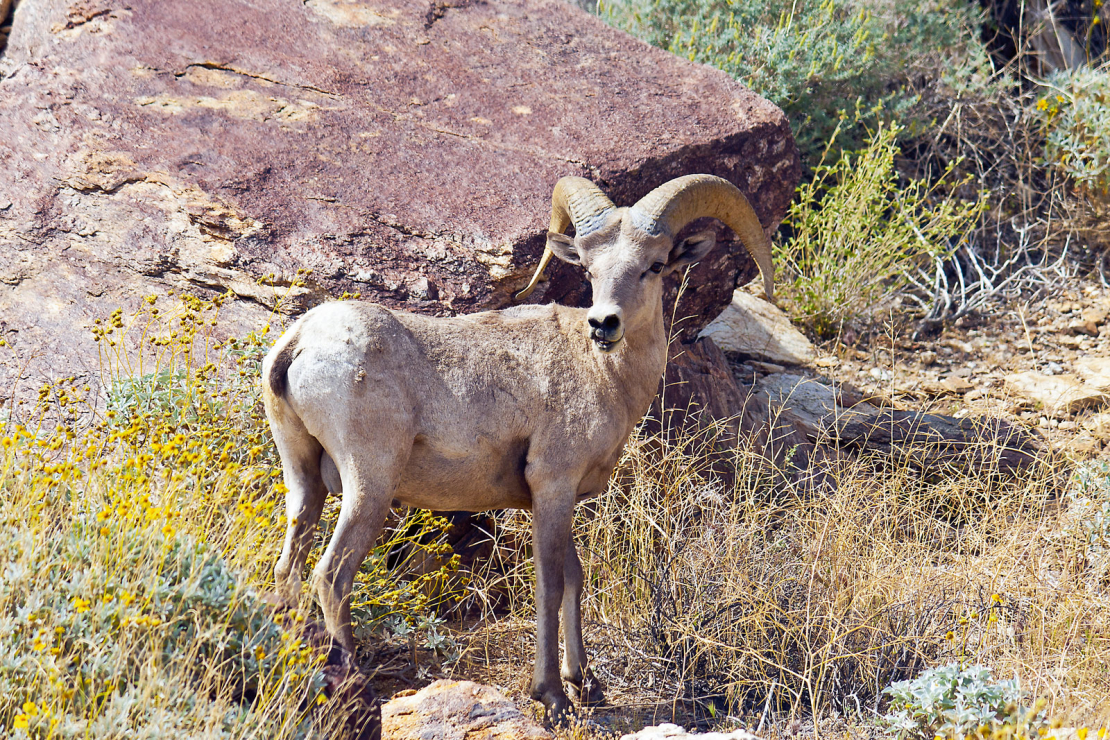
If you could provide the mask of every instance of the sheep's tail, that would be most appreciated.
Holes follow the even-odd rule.
[[[264,365],[264,383],[275,398],[284,398],[288,389],[287,376],[288,370],[298,353],[298,343],[299,325],[294,327],[284,336],[279,340],[278,344],[267,357],[267,361]]]

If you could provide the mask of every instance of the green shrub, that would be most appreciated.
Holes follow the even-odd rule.
[[[865,138],[865,127],[891,117],[903,118],[915,101],[910,78],[923,71],[953,69],[972,59],[986,59],[974,30],[979,20],[978,11],[962,0],[937,0],[925,3],[895,0],[887,7],[848,0],[797,3],[792,0],[612,0],[602,5],[601,14],[609,23],[688,59],[717,67],[780,106],[791,121],[803,160],[817,160],[829,139],[836,139],[835,148],[860,146]],[[839,126],[845,118],[865,125]]]
[[[986,201],[965,202],[948,195],[957,183],[949,182],[949,172],[931,184],[919,180],[901,184],[893,165],[897,150],[898,127],[881,126],[873,133],[867,146],[862,151],[845,153],[833,164],[819,164],[811,181],[802,184],[785,220],[790,236],[776,247],[780,292],[791,313],[822,337],[835,336],[844,326],[908,285],[907,272],[924,261],[945,260],[981,213]]]
[[[916,679],[893,683],[883,691],[891,697],[891,711],[883,718],[889,732],[900,738],[962,738],[979,735],[990,737],[1004,726],[1017,731],[1009,733],[1020,737],[1036,736],[1036,731],[1044,726],[1043,705],[1025,706],[1025,697],[1016,680],[995,681],[989,669],[981,666],[965,666],[953,663],[922,672]]]
[[[1105,200],[1110,193],[1110,75],[1104,69],[1082,69],[1054,75],[1047,81],[1047,93],[1036,102],[1034,113],[1043,123],[1045,134],[1045,155],[1046,163],[1059,169],[1073,181],[1081,193],[1091,198]]]

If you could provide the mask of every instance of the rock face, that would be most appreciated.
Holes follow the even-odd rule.
[[[552,735],[523,714],[510,700],[493,688],[467,681],[453,681],[441,679],[412,694],[395,697],[382,706],[382,740],[522,740],[550,740]]]
[[[816,352],[811,342],[798,330],[778,307],[741,289],[737,289],[729,306],[701,332],[701,336],[711,338],[720,349],[726,352],[747,354],[760,360],[789,365],[806,365],[816,360]]]
[[[585,175],[602,185],[617,204],[629,204],[672,177],[701,171],[728,178],[747,194],[766,229],[776,227],[801,172],[786,120],[778,109],[719,72],[644,45],[560,0],[476,0],[389,3],[384,0],[198,0],[191,2],[95,0],[24,0],[16,6],[10,39],[0,58],[0,330],[17,351],[0,359],[19,367],[35,354],[56,375],[95,366],[95,352],[80,326],[144,295],[174,288],[231,290],[248,301],[236,310],[244,320],[262,317],[275,300],[275,290],[259,281],[271,274],[284,286],[300,267],[314,271],[285,307],[296,310],[346,290],[393,307],[438,314],[502,307],[523,286],[542,249],[553,185],[562,175]],[[727,304],[738,281],[756,273],[740,244],[722,229],[718,248],[695,269],[677,315],[694,317],[681,325],[689,339]],[[581,304],[589,298],[579,269],[558,263],[530,300]]]

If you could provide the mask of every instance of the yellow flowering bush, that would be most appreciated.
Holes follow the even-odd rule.
[[[320,658],[299,637],[311,600],[299,612],[277,613],[263,602],[286,525],[280,465],[261,408],[258,381],[261,360],[273,337],[268,325],[242,338],[215,339],[223,296],[208,300],[182,295],[167,309],[152,295],[131,315],[119,310],[92,325],[92,339],[100,347],[101,391],[74,377],[43,385],[29,404],[0,429],[0,737],[303,737],[329,727],[331,711],[318,670]],[[423,512],[410,515],[363,566],[353,600],[364,628],[399,620],[429,626],[440,654],[452,652],[429,615],[436,603],[455,596],[447,577],[459,564],[442,541],[442,520]],[[423,565],[415,577],[404,568],[386,568],[408,559]],[[337,506],[326,511],[322,529],[333,526]]]

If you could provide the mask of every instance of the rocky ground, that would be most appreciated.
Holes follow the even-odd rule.
[[[1052,447],[1078,458],[1105,457],[1110,451],[1105,445],[1110,438],[1110,349],[1110,289],[1095,280],[1086,280],[1037,300],[993,306],[991,310],[957,322],[933,336],[911,340],[912,326],[865,338],[846,337],[847,342],[829,342],[818,346],[821,356],[813,363],[820,371],[896,407],[917,409],[960,417],[991,414],[1036,430]]]

